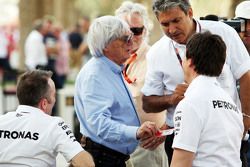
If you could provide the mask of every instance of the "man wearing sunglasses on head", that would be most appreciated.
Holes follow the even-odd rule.
[[[75,104],[75,108],[80,124],[80,131],[86,138],[86,145],[84,148],[90,152],[94,159],[96,167],[125,167],[125,161],[129,160],[129,155],[135,150],[140,140],[149,139],[154,138],[157,129],[154,122],[145,122],[141,125],[130,93],[126,85],[122,74],[123,64],[129,57],[132,50],[133,41],[132,43],[133,35],[129,28],[128,24],[124,21],[114,16],[104,16],[94,20],[90,27],[88,37],[88,45],[93,58],[85,64],[79,73],[76,80]]]
[[[148,15],[146,8],[141,4],[135,3],[128,1],[124,1],[121,5],[115,12],[116,16],[124,20],[129,24],[130,28],[134,35],[133,39],[132,52],[130,58],[126,61],[124,66],[123,73],[127,85],[132,94],[135,104],[137,112],[141,122],[150,121],[155,122],[158,128],[165,128],[166,111],[159,113],[145,113],[142,108],[142,94],[140,91],[144,83],[145,76],[146,72],[146,54],[150,47],[147,42],[149,33],[149,31],[152,27]],[[130,155],[130,159],[127,163],[127,167],[142,167],[167,167],[168,165],[167,161],[167,157],[164,150],[164,138],[158,140],[153,140],[155,141],[150,143],[152,144],[151,150],[147,150],[139,146],[138,147],[133,154]]]

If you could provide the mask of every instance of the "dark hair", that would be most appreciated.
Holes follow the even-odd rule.
[[[206,15],[203,20],[210,20],[215,21],[219,21],[219,17],[218,16],[213,14],[208,14],[210,15]]]
[[[208,32],[194,34],[189,40],[187,43],[186,47],[187,49],[186,53],[186,57],[187,59],[191,58],[192,60],[193,65],[195,66],[194,70],[199,74],[210,76],[219,76],[222,70],[226,57],[226,46],[224,42],[221,37],[215,34],[211,34],[211,33],[207,31]]]
[[[47,98],[49,101],[49,90],[50,88],[48,82],[49,78],[51,78],[52,74],[52,72],[50,71],[38,70],[31,70],[33,71],[28,71],[21,75],[18,80],[17,87],[17,97],[20,105],[27,105],[36,107],[41,99],[43,98]]]
[[[181,10],[186,14],[187,14],[189,9],[191,6],[189,2],[189,0],[153,0],[153,4],[152,6],[153,10],[157,17],[159,13],[164,12],[175,7],[180,7]]]

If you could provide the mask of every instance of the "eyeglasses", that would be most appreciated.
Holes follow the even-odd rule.
[[[136,37],[137,36],[138,36],[142,34],[144,29],[144,26],[140,27],[131,27],[130,29]]]
[[[126,35],[119,38],[121,40],[127,43],[127,44],[131,44],[132,42],[133,34],[129,34],[131,35]]]

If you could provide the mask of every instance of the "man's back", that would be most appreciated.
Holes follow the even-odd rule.
[[[76,141],[74,136],[69,127],[61,118],[56,117],[52,117],[42,112],[36,108],[22,105],[18,107],[17,112],[10,112],[0,117],[0,145],[1,149],[0,158],[0,165],[4,164],[14,166],[43,166],[43,167],[50,166],[55,166],[55,162],[58,152],[62,153],[67,161],[69,161],[78,153],[83,150],[80,146]],[[75,145],[75,147],[71,146]]]
[[[241,112],[237,108],[230,96],[222,89],[216,79],[210,77],[198,76],[190,85],[185,94],[185,98],[180,102],[176,109],[175,116],[175,122],[176,132],[173,147],[193,152],[195,153],[195,158],[193,162],[193,166],[216,166],[214,165],[223,166],[239,166],[241,163],[239,155],[240,147],[243,131],[243,125]],[[192,137],[189,136],[191,132]]]

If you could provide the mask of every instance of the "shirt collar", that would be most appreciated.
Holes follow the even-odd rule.
[[[105,56],[103,55],[104,56],[99,57],[101,61],[108,65],[114,73],[121,73],[124,66],[122,65],[123,66],[118,65],[114,62],[109,59]]]
[[[34,107],[26,105],[19,105],[16,111],[16,112],[20,113],[35,114],[45,114],[41,109]]]
[[[204,84],[203,83],[206,85],[209,84],[213,83],[211,84],[219,85],[218,81],[217,81],[216,77],[212,77],[203,75],[199,75],[194,79],[193,80],[188,87],[184,95],[187,96],[189,93],[190,92],[194,89],[198,87],[199,87],[200,83]]]
[[[201,26],[199,22],[197,21],[199,20],[193,19],[196,24],[196,33],[200,33],[201,31]]]

